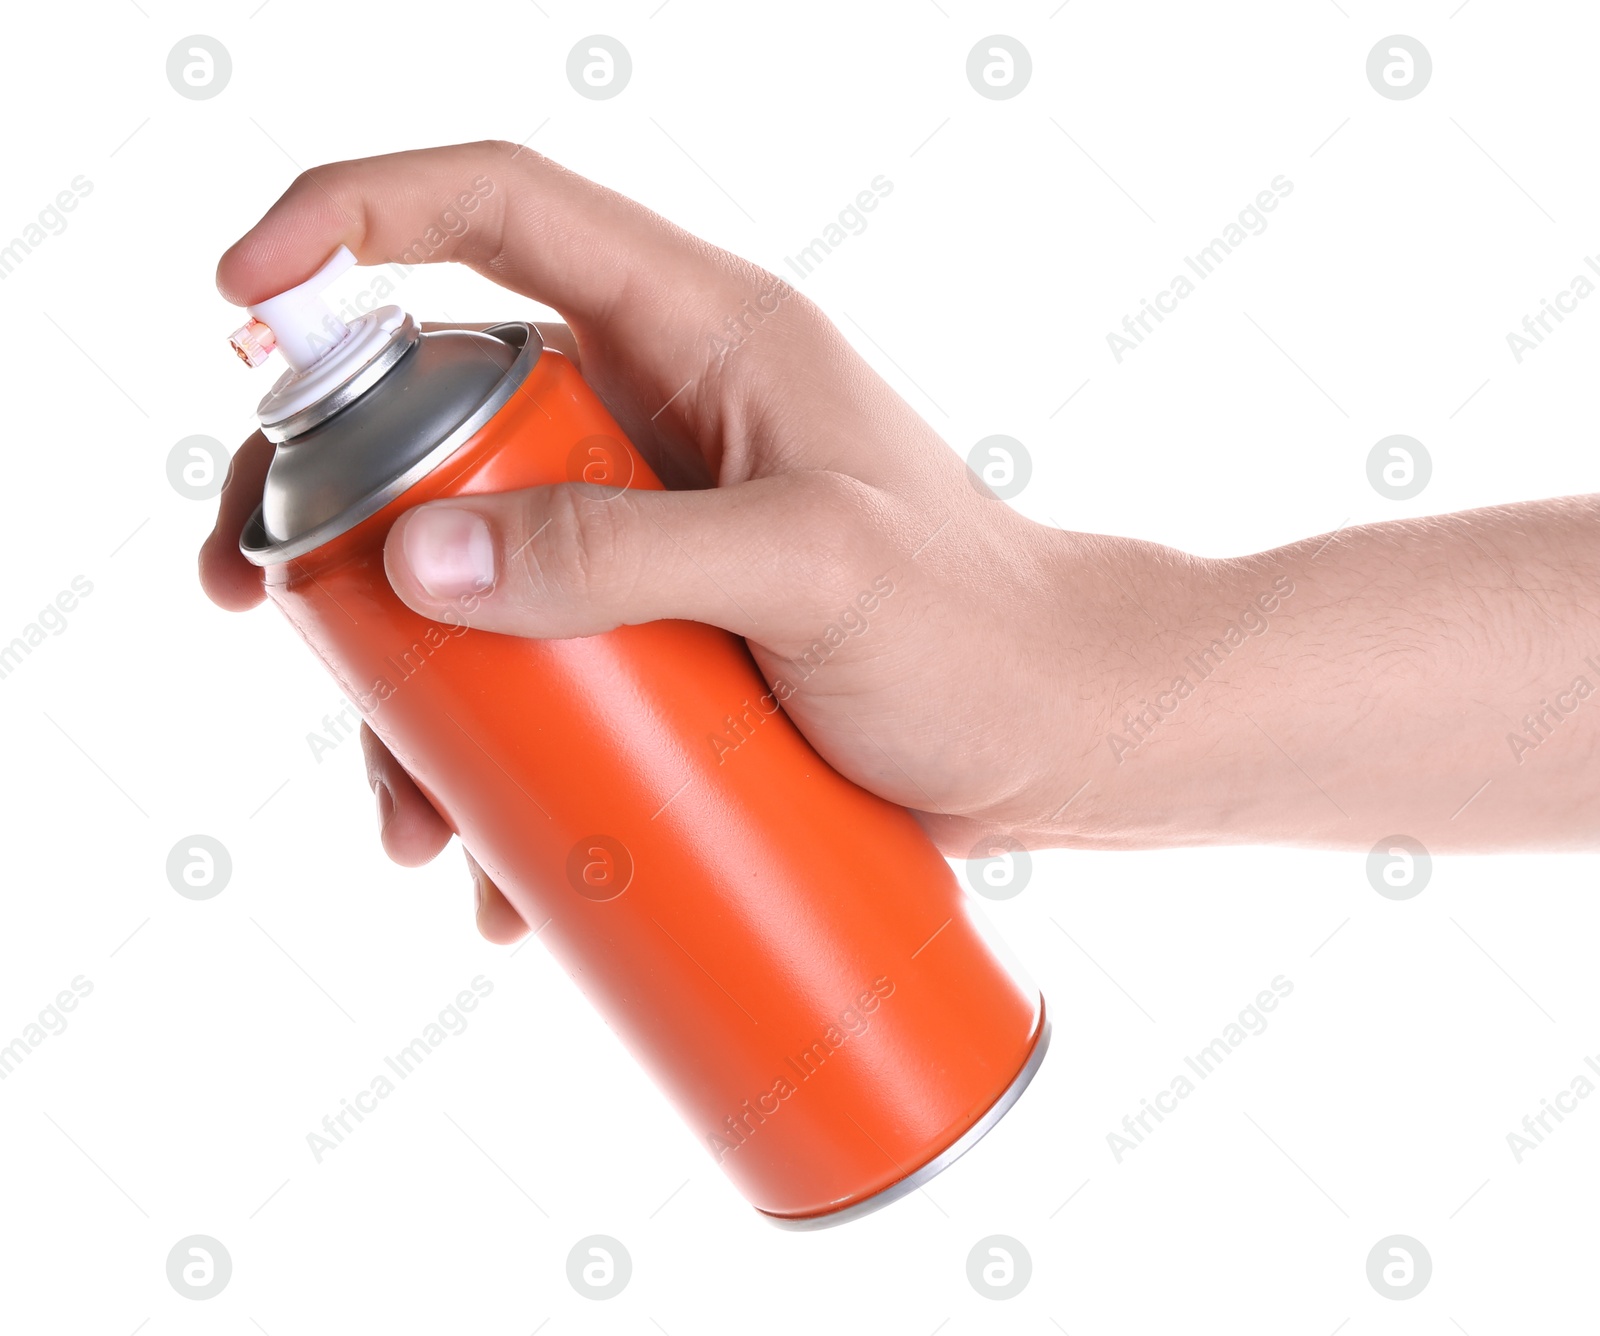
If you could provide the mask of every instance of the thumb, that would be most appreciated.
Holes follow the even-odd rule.
[[[775,648],[811,637],[836,609],[900,561],[888,534],[876,520],[884,498],[871,487],[844,475],[819,470],[797,472],[723,488],[691,491],[617,490],[586,484],[564,484],[506,493],[465,496],[418,505],[395,521],[385,545],[385,570],[396,593],[410,608],[437,621],[534,638],[573,638],[660,619],[686,619],[717,625]]]

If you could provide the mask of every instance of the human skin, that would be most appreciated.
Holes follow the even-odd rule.
[[[1120,849],[1263,842],[1365,850],[1399,832],[1437,853],[1594,847],[1600,824],[1600,496],[1565,498],[1354,528],[1246,557],[1206,560],[1152,542],[1066,532],[1031,522],[985,492],[953,450],[860,357],[816,305],[762,268],[701,241],[636,203],[510,143],[484,142],[333,164],[303,174],[218,264],[218,288],[244,306],[303,282],[341,242],[366,265],[416,259],[415,244],[474,180],[493,185],[456,235],[440,232],[429,261],[456,261],[561,313],[568,325],[540,325],[548,343],[568,353],[670,490],[605,495],[579,484],[436,502],[406,512],[387,538],[385,566],[396,593],[418,613],[462,621],[460,592],[476,589],[469,626],[545,639],[584,636],[665,617],[704,621],[745,636],[764,674],[794,686],[783,707],[821,755],[852,780],[912,810],[944,853],[963,857],[1005,835],[1030,846]],[[238,554],[238,534],[260,495],[272,447],[256,433],[237,451],[199,567],[205,592],[224,609],[262,602],[261,572]],[[437,856],[451,833],[398,763],[363,725],[363,747],[389,857],[413,866]],[[883,575],[894,592],[807,677],[794,664]],[[480,930],[493,941],[514,941],[527,927],[472,861]]]

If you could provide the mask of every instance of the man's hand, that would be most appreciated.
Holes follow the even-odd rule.
[[[661,618],[699,619],[744,635],[767,678],[791,685],[785,709],[829,763],[855,781],[921,813],[945,850],[965,855],[983,832],[1004,828],[1043,838],[1103,727],[1084,706],[1094,693],[1078,646],[1114,642],[1129,610],[1116,585],[1095,575],[1102,562],[1135,583],[1157,549],[1069,536],[1028,521],[979,489],[959,457],[874,373],[813,304],[770,273],[694,238],[641,206],[509,144],[481,143],[336,164],[305,174],[220,261],[218,287],[237,305],[259,301],[301,281],[342,241],[368,266],[403,258],[463,190],[483,197],[467,225],[428,256],[462,263],[565,316],[583,374],[670,488],[598,499],[571,485],[419,506],[395,524],[385,554],[398,595],[424,615],[453,605],[454,579],[475,577],[474,560],[492,565],[493,592],[478,598],[471,625],[524,636],[574,637]],[[225,608],[260,601],[260,575],[237,555],[238,532],[259,497],[270,448],[256,435],[238,453],[200,569],[206,591]],[[374,736],[363,734],[390,855],[405,864],[427,861],[448,841],[448,830]],[[498,940],[518,929],[502,899],[486,890],[479,922]]]
[[[1593,846],[1600,828],[1600,498],[1578,498],[1354,529],[1250,557],[1205,561],[1151,543],[1066,533],[1031,522],[988,495],[957,456],[862,360],[816,306],[773,275],[527,150],[494,141],[335,164],[305,174],[221,260],[217,282],[229,301],[249,305],[303,281],[341,241],[367,265],[410,259],[453,260],[562,313],[571,328],[548,327],[670,489],[600,498],[575,485],[433,502],[404,514],[388,537],[385,566],[398,596],[421,614],[458,613],[457,588],[493,581],[468,623],[503,633],[562,639],[663,618],[699,619],[745,636],[767,679],[790,686],[784,708],[821,754],[848,778],[913,810],[945,853],[964,857],[1003,834],[1032,845],[1120,848],[1269,841],[1366,849],[1388,834],[1408,833],[1434,851]],[[206,592],[227,609],[261,601],[260,573],[237,554],[239,531],[258,499],[271,447],[257,434],[238,451],[200,567]],[[450,832],[392,756],[362,730],[389,856],[411,865],[436,856]],[[480,928],[494,940],[512,940],[527,928],[476,867]],[[482,201],[462,228],[439,231],[443,211],[469,190]]]

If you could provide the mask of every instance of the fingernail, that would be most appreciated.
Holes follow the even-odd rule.
[[[380,824],[380,833],[386,829],[395,812],[395,805],[393,797],[386,784],[381,780],[374,780],[372,786],[376,797]]]
[[[475,915],[481,918],[485,904],[486,878],[480,866],[469,852],[464,851],[473,883],[475,898]]]
[[[486,589],[494,581],[494,544],[487,523],[473,511],[446,506],[426,506],[409,515],[402,536],[402,552],[408,566],[422,587],[434,597],[452,597]]]

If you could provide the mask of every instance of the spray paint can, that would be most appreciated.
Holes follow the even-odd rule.
[[[254,307],[232,344],[254,366],[276,348],[290,365],[257,410],[263,431],[276,445],[261,504],[240,537],[243,554],[264,569],[266,592],[481,865],[673,1101],[696,1136],[754,1206],[778,1222],[804,1228],[847,1220],[914,1190],[972,1146],[1012,1105],[1040,1065],[1049,1037],[1042,998],[1004,962],[970,898],[912,816],[833,772],[791,723],[739,637],[703,624],[666,620],[565,642],[522,639],[426,619],[400,602],[383,573],[383,541],[399,513],[425,500],[580,480],[646,489],[662,486],[573,366],[525,323],[423,333],[399,307],[383,307],[346,326],[318,294],[355,260],[343,246],[309,281]]]

